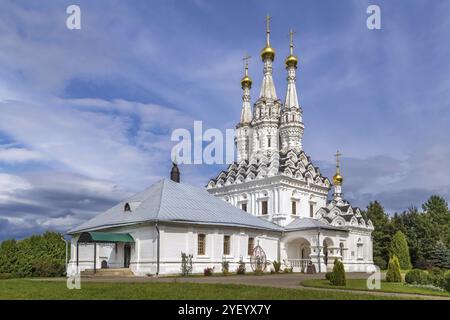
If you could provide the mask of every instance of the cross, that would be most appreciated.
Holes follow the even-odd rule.
[[[266,20],[266,29],[267,33],[270,33],[270,21],[272,17],[268,14],[267,13]]]
[[[242,60],[244,61],[244,66],[246,73],[247,76],[248,66],[248,61],[250,60],[251,56],[250,57],[247,53]]]
[[[335,153],[336,161],[336,167],[339,168],[340,166],[340,161],[339,157],[343,155],[339,152],[339,151],[338,149],[336,155]]]
[[[292,56],[293,52],[293,48],[294,44],[293,43],[293,35],[297,33],[295,32],[294,32],[291,28],[289,32],[290,40],[290,53]]]

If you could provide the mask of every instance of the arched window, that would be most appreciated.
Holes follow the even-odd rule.
[[[129,204],[130,203],[125,203],[124,207],[124,211],[127,212],[131,212],[131,208]]]

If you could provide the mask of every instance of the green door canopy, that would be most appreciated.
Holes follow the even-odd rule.
[[[132,236],[128,233],[121,233],[101,232],[82,232],[78,240],[78,242],[83,243],[104,242],[102,243],[119,243],[117,242],[126,243],[133,243],[135,242]]]

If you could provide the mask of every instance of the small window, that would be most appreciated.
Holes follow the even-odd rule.
[[[242,203],[241,208],[243,211],[247,212],[247,203]]]
[[[314,214],[314,205],[312,204],[310,204],[310,217],[312,218]]]
[[[261,214],[263,215],[267,215],[268,213],[268,202],[266,201],[262,201],[262,207]]]
[[[296,215],[297,213],[297,203],[296,201],[292,201],[292,215]]]
[[[198,234],[198,255],[205,255],[206,243],[206,235],[204,234]]]
[[[131,208],[129,204],[130,203],[125,203],[124,207],[124,211],[127,212],[131,212]]]
[[[223,254],[226,255],[230,255],[230,237],[229,235],[225,235],[224,237],[223,248]]]
[[[269,135],[268,140],[267,142],[268,144],[269,149],[271,146],[271,138]]]
[[[252,255],[253,254],[254,246],[254,239],[253,237],[249,237],[248,242],[248,255]]]

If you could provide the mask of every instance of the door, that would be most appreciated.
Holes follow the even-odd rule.
[[[129,268],[130,264],[131,256],[131,248],[129,244],[125,244],[124,247],[124,268]]]

